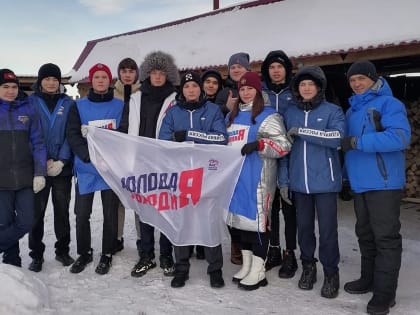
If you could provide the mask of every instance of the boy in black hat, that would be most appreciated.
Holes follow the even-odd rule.
[[[61,84],[61,72],[58,66],[48,62],[39,68],[37,80],[33,87],[34,93],[28,97],[28,100],[37,111],[40,116],[44,139],[47,147],[47,168],[46,187],[35,195],[35,221],[32,230],[29,235],[29,254],[32,259],[28,269],[37,273],[42,270],[45,245],[42,241],[44,233],[44,217],[51,191],[54,214],[54,230],[56,235],[55,252],[55,259],[65,266],[71,265],[75,260],[69,255],[70,234],[69,207],[71,192],[73,159],[66,135],[66,126],[69,111],[74,102],[71,98],[64,93],[64,88]]]
[[[32,227],[34,215],[34,194],[42,190],[45,185],[45,176],[47,172],[46,159],[46,149],[43,139],[41,126],[37,112],[33,108],[26,99],[18,99],[19,87],[19,82],[15,74],[10,69],[0,69],[0,119],[2,123],[0,127],[0,143],[1,147],[0,158],[0,253],[3,253],[3,263],[9,264],[20,267],[21,263],[19,241]]]

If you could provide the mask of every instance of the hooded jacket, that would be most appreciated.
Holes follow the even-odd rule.
[[[290,82],[292,75],[292,64],[290,60],[286,54],[281,50],[276,50],[269,53],[264,60],[261,66],[261,75],[263,80],[263,84],[262,88],[264,93],[268,96],[271,106],[275,108],[282,116],[292,102],[292,98],[291,91],[289,87]],[[283,87],[280,91],[274,91],[271,87],[271,79],[269,73],[269,67],[272,62],[277,62],[281,63],[284,67],[286,71],[286,78]]]
[[[405,184],[405,150],[410,142],[411,131],[404,105],[392,95],[392,91],[385,79],[379,78],[372,88],[361,94],[355,94],[349,100],[351,106],[346,113],[347,125],[347,135],[357,137],[357,149],[346,152],[345,159],[345,165],[352,189],[357,193],[373,190],[381,190],[402,189]],[[380,129],[374,118],[375,111],[380,116]]]
[[[341,190],[342,177],[341,166],[338,152],[345,129],[345,115],[339,106],[325,101],[326,78],[321,68],[314,66],[307,66],[298,71],[291,83],[292,92],[296,105],[289,107],[284,115],[285,123],[287,130],[296,128],[298,134],[295,136],[291,151],[285,160],[281,158],[278,179],[280,187],[289,186],[290,190],[306,194],[336,192]],[[321,86],[318,93],[310,102],[305,102],[299,94],[298,85],[302,78],[309,76]]]

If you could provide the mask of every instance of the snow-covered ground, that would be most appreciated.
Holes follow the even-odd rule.
[[[304,314],[365,314],[366,305],[372,294],[358,295],[347,294],[342,288],[344,283],[359,277],[359,254],[357,242],[354,232],[354,218],[352,210],[352,202],[339,202],[339,230],[341,257],[340,269],[341,289],[338,298],[331,300],[320,297],[320,290],[323,280],[322,267],[318,262],[318,281],[312,291],[302,291],[296,286],[301,270],[300,265],[296,277],[286,280],[277,277],[277,267],[267,273],[269,286],[250,292],[240,290],[229,280],[239,267],[231,264],[229,258],[229,241],[224,242],[225,264],[223,270],[226,286],[221,289],[211,289],[206,273],[207,263],[192,257],[191,262],[190,279],[184,288],[174,289],[170,287],[170,278],[164,276],[159,267],[152,270],[143,277],[135,278],[130,276],[131,269],[138,259],[135,243],[136,236],[133,213],[127,213],[125,231],[125,249],[113,257],[113,265],[108,275],[101,276],[95,273],[94,269],[99,260],[102,228],[100,198],[97,194],[94,204],[92,219],[92,237],[94,252],[94,263],[89,265],[85,271],[76,275],[70,273],[67,267],[63,268],[54,258],[54,246],[53,217],[50,205],[47,211],[46,220],[45,242],[47,247],[43,269],[41,273],[34,273],[26,269],[30,261],[27,246],[27,236],[21,242],[21,253],[24,267],[20,269],[0,263],[0,314],[153,314]],[[420,314],[420,274],[419,270],[420,254],[420,205],[412,204],[404,204],[401,209],[403,244],[403,259],[397,296],[397,305],[391,309],[391,314]],[[74,224],[75,220],[72,212],[71,217],[72,229],[71,255],[76,258],[76,249]],[[73,200],[71,204],[71,213],[73,208]]]

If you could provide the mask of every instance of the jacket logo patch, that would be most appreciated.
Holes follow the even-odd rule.
[[[29,121],[29,117],[25,115],[26,116],[18,116],[18,121],[19,121],[24,124],[27,124]]]
[[[323,118],[317,118],[316,121],[319,122],[323,121]]]

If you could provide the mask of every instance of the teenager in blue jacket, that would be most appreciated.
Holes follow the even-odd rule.
[[[296,249],[297,237],[296,209],[292,202],[293,197],[288,195],[288,190],[277,188],[273,200],[271,216],[270,244],[266,264],[266,271],[276,266],[281,265],[278,274],[280,278],[293,278],[297,269],[297,263],[294,251]],[[292,94],[289,86],[292,76],[292,63],[284,51],[280,50],[276,50],[268,53],[261,66],[261,73],[263,80],[262,86],[264,94],[268,95],[271,106],[276,109],[279,114],[283,116],[285,112],[292,104]],[[279,216],[281,208],[284,220],[284,232],[286,249],[283,252],[283,259],[280,245],[280,241],[279,237],[280,231],[280,220]]]
[[[64,88],[61,84],[61,72],[58,66],[50,62],[41,66],[38,72],[37,80],[34,85],[34,93],[28,97],[28,100],[37,111],[41,120],[44,139],[47,149],[47,175],[45,188],[35,195],[35,221],[29,236],[29,254],[32,259],[28,269],[37,273],[42,270],[43,256],[45,249],[45,245],[42,241],[44,233],[44,217],[51,191],[54,215],[54,229],[57,240],[55,244],[55,259],[65,266],[71,265],[75,260],[69,255],[70,233],[69,210],[72,182],[72,173],[73,159],[66,135],[66,128],[68,115],[70,108],[75,102],[64,93]]]
[[[218,144],[223,145],[227,144],[227,133],[223,115],[220,109],[217,105],[206,100],[200,77],[196,72],[188,72],[181,77],[180,91],[177,97],[177,101],[175,105],[168,109],[159,132],[159,139],[174,141],[179,142],[189,141],[202,144]],[[222,275],[223,258],[221,245],[214,247],[204,247],[205,258],[209,264],[207,272],[210,276],[210,286],[216,288],[224,287],[224,281]],[[184,286],[189,277],[189,270],[190,246],[174,246],[175,258],[175,275],[170,285],[175,288]]]
[[[42,134],[42,130],[38,114],[34,108],[24,99],[18,99],[19,82],[15,74],[10,69],[0,69],[0,143],[1,147],[0,158],[0,253],[3,253],[3,263],[9,264],[20,267],[21,263],[19,241],[32,227],[34,214],[34,194],[42,190],[45,185],[45,176],[47,171],[46,160],[46,150]]]
[[[338,152],[345,129],[345,119],[343,111],[340,107],[325,100],[326,78],[321,68],[316,66],[307,66],[298,71],[291,83],[291,88],[296,105],[289,107],[284,116],[288,136],[293,142],[292,149],[288,157],[289,161],[280,161],[279,186],[283,188],[289,188],[293,193],[297,214],[298,239],[300,248],[303,271],[298,284],[299,288],[310,291],[316,281],[317,274],[315,252],[316,245],[315,230],[315,212],[317,213],[319,230],[319,258],[322,264],[324,273],[324,281],[321,291],[321,296],[328,298],[334,298],[338,295],[339,285],[339,256],[337,221],[337,194],[341,189],[342,178],[340,161]]]
[[[354,192],[354,206],[356,217],[356,225],[355,229],[359,244],[361,256],[361,277],[357,280],[346,283],[344,287],[345,291],[352,294],[359,294],[373,291],[373,296],[367,306],[367,313],[372,314],[387,314],[390,307],[394,306],[401,260],[402,246],[402,239],[400,233],[400,211],[401,191],[405,184],[405,150],[410,142],[411,131],[404,105],[392,95],[392,91],[384,78],[378,76],[374,64],[368,61],[363,61],[352,64],[347,73],[347,77],[354,94],[350,99],[350,107],[347,113],[347,136],[343,139],[342,148],[345,153],[345,164],[351,187]]]

